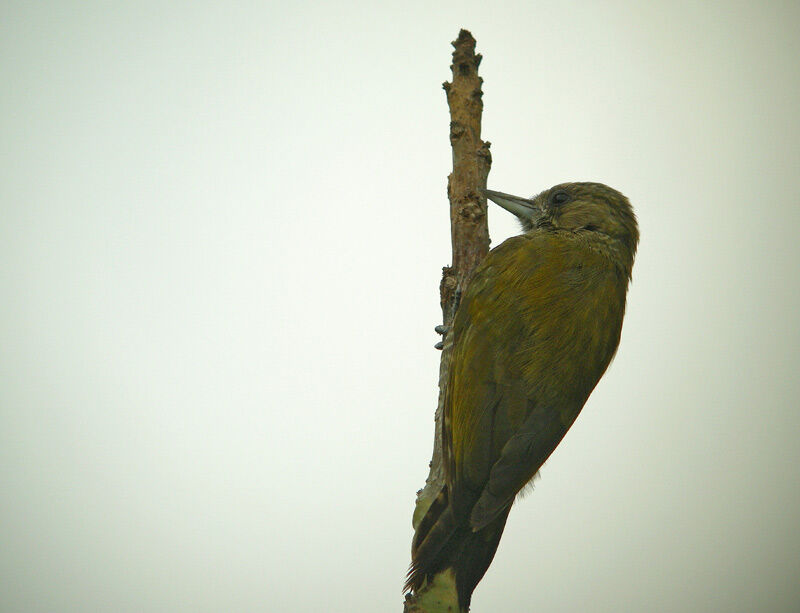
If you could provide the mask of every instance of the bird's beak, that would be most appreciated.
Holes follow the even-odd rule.
[[[536,205],[532,199],[527,199],[500,192],[489,190],[485,190],[486,197],[491,200],[516,216],[522,221],[530,223],[534,222],[540,218],[543,213],[540,208]]]

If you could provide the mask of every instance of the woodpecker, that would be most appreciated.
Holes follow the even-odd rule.
[[[448,334],[453,334],[453,355],[446,392],[442,436],[445,484],[419,523],[412,545],[412,560],[405,588],[417,591],[435,575],[450,568],[454,574],[460,610],[468,610],[473,592],[493,559],[515,496],[530,482],[570,428],[611,361],[619,345],[628,288],[639,237],[637,221],[627,197],[600,182],[561,183],[529,199],[487,190],[486,197],[517,216],[523,231],[492,250],[478,267],[463,296]]]

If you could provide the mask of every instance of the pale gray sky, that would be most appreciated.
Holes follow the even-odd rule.
[[[449,78],[450,42],[464,26],[472,31],[484,56],[484,138],[492,142],[491,188],[527,196],[564,180],[603,181],[628,194],[639,215],[642,237],[620,352],[571,432],[544,468],[535,490],[514,508],[494,563],[473,597],[474,612],[791,612],[800,608],[800,321],[800,188],[800,9],[796,2],[437,2],[226,3],[141,1],[132,3],[4,2],[0,24],[0,604],[3,613],[400,611],[415,490],[422,486],[431,449],[437,375],[438,280],[450,257],[445,180],[450,167],[447,108],[441,82]],[[490,210],[493,244],[518,231],[508,213]]]

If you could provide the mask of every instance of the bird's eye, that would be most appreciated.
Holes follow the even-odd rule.
[[[556,191],[551,197],[551,204],[556,205],[562,205],[570,200],[570,196],[567,192],[563,191]]]

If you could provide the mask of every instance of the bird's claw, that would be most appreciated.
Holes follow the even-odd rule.
[[[442,350],[444,345],[444,337],[449,331],[450,327],[443,324],[435,326],[434,330],[443,337],[442,341],[435,344],[434,347],[439,350]]]

